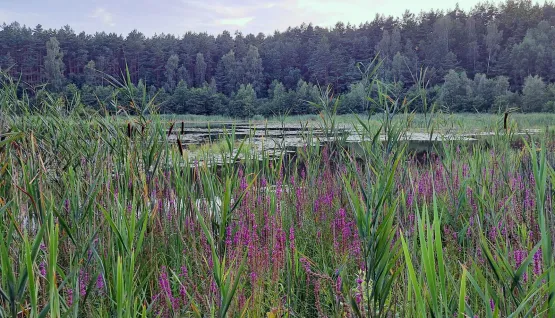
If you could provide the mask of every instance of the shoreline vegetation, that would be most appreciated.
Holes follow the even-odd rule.
[[[496,115],[487,115],[483,125],[478,115],[446,115],[427,104],[426,94],[420,94],[425,113],[410,112],[406,99],[393,95],[391,86],[372,75],[372,89],[376,96],[373,117],[350,115],[357,121],[357,149],[349,148],[341,127],[343,119],[336,114],[341,102],[329,87],[319,91],[319,102],[310,104],[320,112],[314,128],[298,129],[296,138],[304,143],[293,151],[259,152],[231,126],[205,145],[203,160],[188,160],[191,150],[169,136],[182,135],[178,118],[158,114],[159,107],[145,90],[137,93],[129,83],[116,88],[125,102],[114,112],[92,112],[80,103],[66,104],[58,98],[47,98],[40,109],[32,108],[17,82],[3,81],[0,94],[0,317],[399,317],[505,317],[528,316],[551,317],[555,315],[554,219],[555,169],[555,134],[549,126],[549,114],[518,114],[509,109]],[[455,139],[438,142],[420,151],[411,150],[404,136],[417,126],[431,140],[435,132],[458,126],[460,120],[463,130],[477,129],[489,136],[471,143]],[[536,126],[542,129],[526,135],[517,133]],[[295,119],[282,116],[276,127]]]

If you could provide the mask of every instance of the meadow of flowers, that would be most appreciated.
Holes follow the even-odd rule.
[[[26,114],[24,97],[5,82],[0,101],[4,119],[0,147],[0,317],[450,317],[555,317],[555,276],[553,251],[554,135],[547,130],[534,136],[518,136],[501,126],[489,139],[470,145],[463,142],[445,142],[424,155],[413,154],[401,137],[409,125],[384,119],[381,129],[371,129],[361,120],[362,133],[369,137],[356,153],[338,142],[300,148],[294,156],[253,153],[231,134],[221,137],[228,148],[221,150],[222,156],[242,158],[214,166],[208,153],[203,160],[189,162],[181,145],[166,141],[169,124],[155,115],[112,116],[89,112],[75,104],[54,100],[42,110]],[[322,120],[327,132],[333,135],[333,113]],[[386,134],[386,142],[373,137]]]

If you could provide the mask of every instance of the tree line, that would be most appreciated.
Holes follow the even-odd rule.
[[[163,34],[147,37],[135,29],[125,37],[114,33],[76,34],[69,25],[57,30],[23,26],[16,22],[2,25],[0,32],[0,68],[21,81],[21,86],[34,87],[46,83],[49,91],[69,98],[78,95],[84,104],[95,108],[114,97],[114,90],[106,76],[120,77],[127,71],[135,88],[156,96],[164,112],[202,114],[224,114],[243,117],[281,113],[303,114],[316,111],[305,101],[314,101],[318,96],[318,86],[331,85],[335,94],[343,96],[340,112],[362,112],[367,107],[368,83],[361,79],[360,65],[367,65],[378,55],[381,62],[378,77],[405,95],[414,90],[418,74],[426,70],[426,88],[430,98],[450,112],[486,112],[515,106],[526,112],[555,111],[555,6],[550,1],[540,5],[528,0],[510,1],[502,3],[481,3],[466,12],[458,7],[447,11],[433,10],[416,14],[407,11],[400,17],[377,15],[370,21],[357,26],[338,22],[332,29],[305,24],[268,35],[223,32],[217,35],[188,32],[181,36]]]

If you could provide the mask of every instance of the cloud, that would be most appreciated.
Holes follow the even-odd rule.
[[[246,25],[254,19],[254,17],[250,16],[252,17],[234,18],[229,18],[218,20],[218,22],[220,25],[224,25],[237,26],[242,27]]]
[[[107,26],[114,27],[115,23],[112,14],[105,9],[101,7],[100,7],[95,10],[91,16],[93,18],[101,20],[104,25]]]
[[[221,16],[225,18],[239,18],[247,16],[261,9],[268,9],[273,7],[276,3],[269,3],[259,2],[249,3],[249,1],[244,1],[243,4],[235,3],[229,3],[225,4],[221,2],[217,1],[208,1],[186,0],[181,0],[185,5],[190,6],[203,11],[212,13],[216,15]]]
[[[310,23],[325,27],[330,27],[339,21],[346,23],[356,24],[363,23],[374,18],[375,13],[379,12],[384,6],[386,0],[345,0],[341,1],[331,0],[287,0],[277,4],[281,9],[290,12],[284,22],[290,25],[297,25],[303,22]]]
[[[251,24],[255,21],[266,20],[266,16],[270,14],[272,10],[277,4],[274,2],[249,0],[240,1],[236,0],[227,1],[221,0],[181,0],[182,8],[180,11],[183,18],[183,27],[187,28],[191,28],[198,31],[207,31],[210,33],[219,33],[225,29],[232,31],[237,30],[251,32],[266,31],[268,30],[258,30],[259,26]]]

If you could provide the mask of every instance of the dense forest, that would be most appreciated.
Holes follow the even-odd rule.
[[[342,95],[341,112],[363,112],[367,106],[368,83],[361,78],[360,65],[368,65],[377,55],[381,63],[378,76],[400,94],[410,94],[423,71],[427,90],[431,100],[449,112],[490,112],[517,106],[523,112],[555,111],[555,4],[547,2],[541,6],[527,1],[509,1],[500,4],[482,3],[469,10],[432,11],[415,14],[407,11],[400,17],[377,15],[369,22],[356,26],[339,22],[332,29],[305,24],[269,35],[259,35],[224,32],[216,36],[205,33],[186,33],[182,36],[163,34],[147,37],[135,30],[126,36],[101,32],[93,35],[74,32],[70,26],[57,30],[23,26],[16,22],[2,25],[0,32],[0,67],[30,91],[35,105],[40,108],[41,87],[62,98],[72,99],[78,96],[85,105],[96,108],[114,99],[115,91],[107,79],[107,74],[119,78],[128,70],[134,86],[157,98],[163,112],[199,114],[223,114],[242,117],[283,113],[300,114],[314,112],[307,102],[318,97],[318,86],[331,85],[336,96]]]

